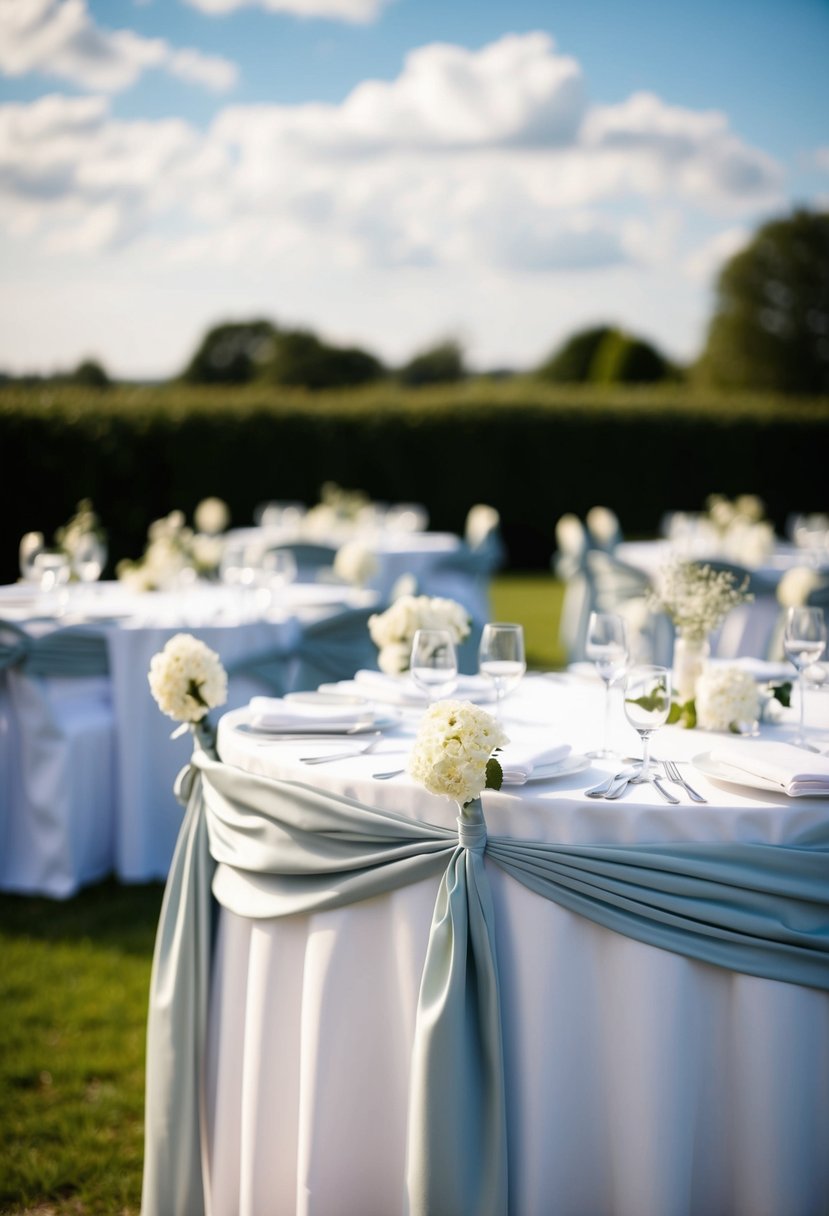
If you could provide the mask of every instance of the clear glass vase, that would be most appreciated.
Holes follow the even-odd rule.
[[[686,635],[678,631],[675,638],[673,656],[673,689],[675,698],[683,703],[694,698],[697,682],[704,669],[710,654],[710,644],[708,638],[695,635]]]

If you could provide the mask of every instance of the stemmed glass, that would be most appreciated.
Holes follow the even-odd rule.
[[[785,626],[783,645],[786,654],[797,670],[799,678],[799,697],[800,709],[799,732],[791,742],[814,750],[805,737],[804,728],[806,669],[819,660],[826,646],[827,632],[822,607],[793,607],[788,609]]]
[[[71,574],[70,560],[67,554],[60,550],[43,549],[34,556],[33,561],[35,576],[39,584],[44,611],[50,611],[59,617],[64,612],[68,597],[67,587]]]
[[[106,564],[107,556],[107,549],[105,541],[96,533],[89,531],[78,537],[73,546],[71,558],[72,569],[83,585],[90,585],[100,579]]]
[[[439,629],[417,629],[413,638],[409,669],[413,682],[433,700],[450,695],[457,687],[458,668],[455,648],[450,631]]]
[[[637,732],[642,740],[643,754],[640,771],[634,779],[636,783],[649,782],[654,779],[650,771],[650,740],[653,733],[667,721],[671,704],[671,673],[667,668],[653,665],[638,665],[629,669],[625,678],[624,712],[629,723]]]
[[[19,566],[21,575],[24,581],[35,583],[39,582],[39,574],[35,566],[35,557],[45,549],[44,533],[36,531],[29,531],[22,536],[19,546]]]
[[[500,708],[502,699],[518,686],[526,670],[523,628],[520,624],[495,622],[484,625],[478,651],[479,671],[493,681],[496,699],[496,717],[500,718]]]
[[[588,755],[594,758],[617,758],[617,754],[609,746],[610,728],[611,686],[625,670],[629,657],[629,652],[625,620],[617,614],[597,612],[592,612],[589,619],[585,647],[586,657],[594,663],[605,686],[604,740],[602,748],[589,751]]]

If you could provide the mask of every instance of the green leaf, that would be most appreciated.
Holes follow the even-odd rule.
[[[486,788],[500,790],[503,780],[503,771],[499,762],[493,757],[488,760],[486,767]]]
[[[784,707],[789,708],[791,704],[792,682],[785,682],[778,685],[772,685],[771,691],[773,699],[777,700]]]
[[[628,704],[637,704],[647,711],[661,710],[664,706],[664,694],[658,690],[650,694],[646,694],[638,698],[626,698]]]
[[[666,724],[678,724],[685,729],[691,729],[695,728],[697,721],[695,701],[691,699],[686,702],[673,701]]]

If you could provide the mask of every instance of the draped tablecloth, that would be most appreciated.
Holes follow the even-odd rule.
[[[260,680],[251,659],[294,655],[301,645],[303,627],[377,600],[372,594],[334,587],[288,587],[281,594],[281,604],[268,614],[250,614],[219,586],[184,593],[131,594],[118,584],[104,584],[90,592],[80,591],[63,618],[39,618],[34,601],[25,607],[19,595],[0,596],[0,889],[63,898],[111,873],[125,881],[142,882],[166,878],[180,825],[180,810],[173,794],[174,779],[191,752],[188,738],[169,739],[176,723],[160,714],[147,682],[150,660],[177,631],[192,633],[217,652],[230,674],[227,709],[245,704],[252,695],[275,690]],[[366,659],[362,651],[355,661],[355,669]]]
[[[400,778],[376,783],[370,773],[402,763],[382,751],[309,770],[289,745],[263,746],[240,731],[238,710],[220,720],[218,762],[203,754],[185,778],[191,797],[161,917],[150,1012],[144,1216],[162,1212],[390,1216],[394,1213],[643,1216],[809,1216],[829,1210],[829,802],[722,785],[686,769],[709,804],[666,806],[652,788],[639,788],[620,802],[589,801],[582,792],[599,778],[597,769],[482,795],[482,823],[457,827],[457,808]],[[601,731],[602,688],[587,681],[531,676],[504,707],[513,738],[532,720],[581,750]],[[682,759],[710,747],[711,737],[667,727],[657,735],[655,752]],[[636,737],[620,726],[616,736],[631,749]],[[406,729],[383,748],[406,746]]]

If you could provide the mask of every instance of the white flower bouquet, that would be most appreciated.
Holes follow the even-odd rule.
[[[174,733],[174,737],[188,727],[193,728],[204,721],[209,710],[224,703],[227,698],[227,676],[219,656],[203,642],[192,635],[181,633],[169,639],[162,651],[152,656],[148,678],[151,691],[162,712],[182,724]]]
[[[715,731],[729,731],[733,733],[746,733],[758,721],[761,712],[760,695],[753,676],[749,673],[736,667],[709,666],[698,679],[695,694],[696,722],[701,729]]]
[[[408,764],[407,772],[431,793],[451,798],[462,807],[479,797],[484,788],[500,788],[502,777],[501,766],[493,754],[509,742],[498,721],[484,710],[468,701],[437,701],[423,714]]]
[[[358,586],[365,586],[378,573],[379,567],[378,559],[373,551],[357,541],[349,541],[341,546],[337,551],[333,565],[334,573],[345,582]]]
[[[372,614],[368,623],[371,639],[379,649],[378,666],[387,674],[400,674],[408,670],[413,636],[418,629],[447,629],[456,645],[463,641],[470,633],[470,620],[466,609],[455,601],[439,597],[404,595],[398,598],[382,614]]]
[[[748,582],[746,578],[739,586],[730,571],[715,571],[709,565],[675,559],[663,567],[657,579],[657,583],[648,596],[649,607],[655,611],[664,611],[670,616],[680,633],[688,639],[703,641],[711,631],[718,627],[731,609],[754,598],[747,590]]]

